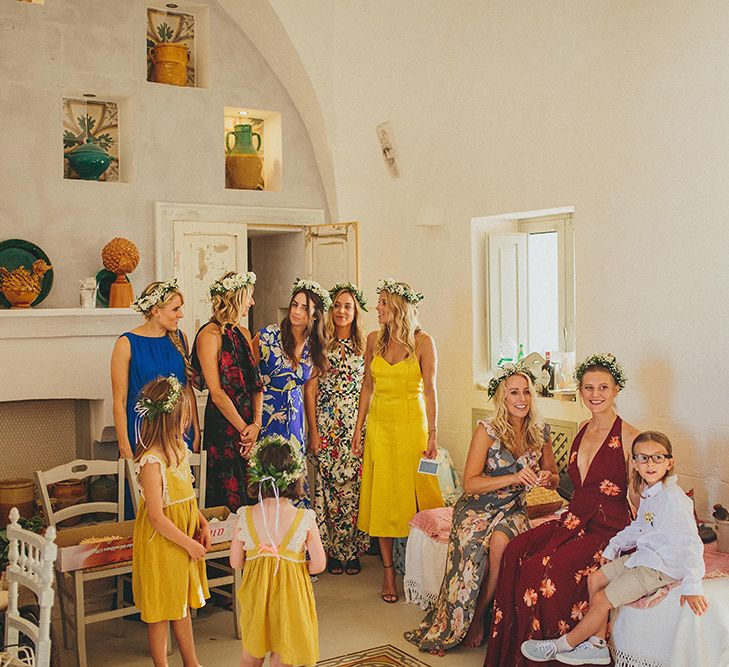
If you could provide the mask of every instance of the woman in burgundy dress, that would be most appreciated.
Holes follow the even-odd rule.
[[[207,453],[206,506],[227,506],[233,513],[242,505],[249,504],[246,492],[246,455],[256,441],[261,427],[262,407],[262,381],[252,354],[250,332],[239,324],[253,304],[253,289],[255,274],[251,272],[241,274],[230,272],[211,284],[212,315],[210,321],[201,327],[196,336],[191,361],[198,379],[202,378],[209,392],[205,412],[203,446]],[[198,388],[203,388],[203,382],[197,382]]]
[[[588,606],[587,575],[600,566],[601,552],[612,537],[630,522],[626,460],[638,431],[617,415],[613,401],[626,382],[622,369],[612,355],[593,355],[578,366],[576,373],[581,398],[593,416],[583,424],[573,443],[567,471],[574,485],[574,495],[567,509],[557,521],[548,522],[513,539],[504,552],[492,615],[492,624],[485,663],[486,667],[522,667],[533,664],[521,655],[520,646],[524,640],[556,636],[566,633],[582,618]]]

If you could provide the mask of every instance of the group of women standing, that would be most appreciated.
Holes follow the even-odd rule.
[[[362,320],[367,300],[355,284],[341,283],[327,291],[314,281],[298,280],[293,285],[287,314],[281,323],[270,324],[252,335],[241,323],[254,303],[255,273],[227,273],[210,285],[211,317],[197,332],[191,351],[178,327],[184,300],[175,280],[150,284],[132,306],[145,316],[145,323],[118,338],[111,360],[115,419],[121,456],[131,457],[136,449],[138,416],[132,411],[140,388],[150,380],[175,374],[185,387],[195,420],[186,441],[193,452],[200,449],[200,432],[193,388],[208,390],[202,447],[207,451],[207,505],[225,505],[232,511],[257,500],[246,496],[246,461],[252,446],[259,438],[274,434],[283,435],[304,453],[308,450],[316,471],[314,504],[331,574],[357,574],[361,568],[359,557],[369,546],[369,535],[380,537],[385,569],[382,596],[388,603],[398,600],[392,563],[392,538],[407,536],[409,519],[419,510],[442,505],[436,479],[416,474],[419,457],[436,455],[437,405],[435,394],[436,355],[432,339],[418,327],[416,305],[423,297],[403,283],[381,280],[377,308],[380,330],[365,337]],[[302,503],[310,503],[308,490]]]

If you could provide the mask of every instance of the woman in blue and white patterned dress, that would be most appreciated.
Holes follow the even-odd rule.
[[[330,296],[316,282],[297,280],[294,285],[287,315],[280,324],[271,324],[260,330],[253,341],[253,349],[258,355],[259,368],[264,388],[261,438],[277,433],[288,439],[305,455],[305,440],[304,429],[305,417],[302,388],[307,381],[327,368],[328,364],[325,352],[326,338],[324,323],[324,314],[331,304]],[[304,504],[309,508],[308,484]]]

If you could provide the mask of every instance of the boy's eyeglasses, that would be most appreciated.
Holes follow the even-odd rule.
[[[637,462],[642,464],[647,463],[649,459],[656,463],[663,463],[665,460],[674,458],[669,454],[658,453],[658,454],[649,455],[641,454],[636,454],[632,456],[633,460]]]

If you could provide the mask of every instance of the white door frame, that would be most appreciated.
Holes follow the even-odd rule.
[[[228,205],[155,202],[155,280],[165,280],[173,274],[173,225],[174,221],[225,222],[241,223],[257,227],[266,225],[302,227],[325,224],[325,214],[323,209],[306,209],[238,206]]]

